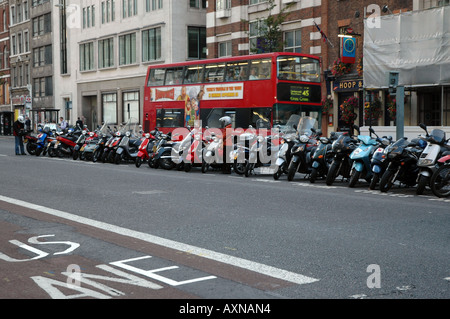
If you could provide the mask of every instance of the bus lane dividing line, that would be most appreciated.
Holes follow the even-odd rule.
[[[146,242],[191,254],[233,266],[239,267],[245,269],[261,274],[296,284],[307,284],[319,281],[319,279],[306,276],[278,268],[255,262],[237,257],[231,256],[213,251],[163,238],[137,231],[94,220],[80,216],[54,209],[34,204],[20,200],[0,195],[0,200],[12,204],[35,210],[50,215],[58,217],[78,223],[114,233],[142,240]]]

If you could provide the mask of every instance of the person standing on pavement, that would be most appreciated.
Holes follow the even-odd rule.
[[[68,125],[66,121],[65,121],[63,117],[60,117],[60,126],[61,130],[65,131],[67,129],[67,125]]]
[[[26,155],[24,150],[23,137],[24,133],[25,135],[24,125],[24,121],[25,123],[23,116],[19,116],[17,120],[13,123],[13,134],[15,137],[15,151],[16,155]]]
[[[25,124],[25,131],[30,132],[32,130],[31,127],[31,121],[29,117],[27,116],[26,115]]]
[[[80,118],[79,116],[77,122],[76,120],[76,125],[81,129],[83,129],[83,122]]]

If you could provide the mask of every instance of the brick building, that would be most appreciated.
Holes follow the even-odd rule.
[[[10,98],[10,62],[9,64],[10,46],[9,17],[10,17],[9,10],[9,0],[0,0],[0,135],[8,135],[12,134],[12,123],[14,120],[13,113],[11,109]]]
[[[349,124],[342,121],[339,106],[347,99],[353,96],[358,98],[359,108],[356,112],[358,114],[355,123],[360,126],[364,126],[363,106],[365,98],[363,91],[364,87],[362,70],[363,62],[364,26],[364,19],[373,19],[387,14],[405,12],[413,10],[412,1],[408,0],[385,0],[381,1],[365,0],[361,1],[357,0],[343,0],[339,1],[324,1],[327,5],[327,17],[324,26],[325,32],[331,44],[322,44],[325,89],[324,91],[328,96],[332,96],[335,102],[333,115],[332,129],[349,130]],[[351,37],[356,45],[355,50],[355,58],[354,63],[349,64],[350,68],[343,74],[333,74],[333,65],[342,59],[343,51],[343,45],[347,38],[345,36]],[[388,117],[385,121],[389,121]]]
[[[10,42],[9,19],[10,14],[9,11],[9,1],[1,0],[0,3],[0,111],[10,111],[10,94],[9,90],[10,86],[10,65],[9,61],[10,51]]]

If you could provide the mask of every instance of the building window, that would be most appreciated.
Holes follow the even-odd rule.
[[[292,52],[301,53],[301,31],[299,28],[298,30],[288,31],[284,33],[285,41],[285,46],[284,51],[287,52]]]
[[[219,57],[233,56],[232,55],[232,41],[225,41],[227,42],[222,42],[218,44],[219,46]]]
[[[14,6],[10,6],[10,15],[11,25],[14,25],[16,22],[16,7]]]
[[[83,10],[83,28],[87,28],[94,27],[95,25],[95,7],[93,4],[92,6],[84,7]]]
[[[134,33],[125,35],[119,37],[119,64],[121,65],[125,65],[132,64],[136,63],[136,35],[137,34]]]
[[[134,16],[138,14],[138,7],[137,0],[122,0],[122,17],[124,18]]]
[[[265,29],[266,23],[265,25],[265,20],[259,20],[251,22],[250,21],[249,28],[249,34],[250,50],[254,50],[258,48],[259,44],[258,43],[258,39]]]
[[[206,27],[188,27],[188,58],[197,59],[206,59]]]
[[[35,18],[33,18],[33,36],[37,36],[42,35],[48,33],[50,33],[52,29],[51,22],[51,17],[50,13],[48,13]]]
[[[255,4],[266,2],[269,0],[250,0],[250,5]]]
[[[23,16],[24,20],[29,20],[28,2],[26,1],[24,1],[23,4],[23,8],[24,12]]]
[[[94,70],[94,55],[93,42],[89,42],[89,43],[80,44],[80,71]]]
[[[114,66],[114,42],[113,38],[108,38],[110,39],[100,40],[98,43],[98,57],[99,61],[98,62],[99,68],[103,68],[112,67]]]
[[[12,36],[11,37],[11,41],[12,55],[16,55],[17,54],[16,47],[16,36],[14,35]]]
[[[23,52],[23,46],[22,37],[22,33],[18,33],[17,38],[18,44],[17,42],[18,52],[19,54]]]
[[[158,10],[163,8],[163,0],[145,0],[146,6],[146,12],[148,12]]]
[[[102,7],[102,14],[101,12],[102,18],[102,24],[111,22],[115,20],[115,0],[105,0],[107,1],[103,1],[101,5]]]
[[[138,120],[140,119],[139,112],[139,92],[135,91],[136,92],[124,92],[123,95],[123,120],[124,122],[131,118]]]
[[[191,8],[195,8],[199,9],[201,8],[205,9],[207,8],[206,1],[207,0],[190,0],[190,6]]]
[[[34,97],[39,97],[52,96],[53,92],[52,77],[43,77],[39,78],[34,78],[33,81]]]
[[[17,13],[16,11],[17,17],[17,23],[21,23],[23,21],[22,18],[23,17],[22,14],[22,7],[20,3],[18,3],[16,9]]]
[[[450,4],[450,0],[422,0],[423,2],[423,9],[427,9],[435,7],[443,6],[448,5]]]
[[[29,35],[28,31],[25,31],[24,34],[24,48],[25,52],[29,52],[30,51],[29,40]]]
[[[216,0],[216,10],[222,10],[231,9],[231,0]]]
[[[142,61],[144,62],[156,60],[161,59],[161,28],[153,28],[155,29],[143,30],[142,33]]]
[[[52,63],[52,48],[51,44],[46,46],[39,47],[33,49],[33,66],[35,67],[47,65],[51,65]]]
[[[117,94],[115,93],[109,93],[107,94],[103,94],[102,97],[102,103],[103,111],[102,109],[103,118],[103,122],[105,122],[113,124],[117,124]]]

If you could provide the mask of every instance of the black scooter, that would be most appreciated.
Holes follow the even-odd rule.
[[[119,164],[123,161],[130,161],[135,162],[139,148],[139,147],[143,140],[143,138],[137,138],[132,136],[130,132],[126,132],[119,145],[116,151],[114,160],[115,164]]]
[[[288,181],[293,181],[294,177],[297,172],[305,174],[310,174],[312,166],[312,157],[314,153],[317,148],[317,138],[323,133],[319,130],[317,131],[313,129],[310,129],[314,132],[311,136],[303,135],[300,136],[298,143],[293,146],[291,150],[291,159],[289,164],[288,169],[287,177]]]
[[[331,186],[338,176],[342,175],[343,178],[349,178],[351,170],[352,164],[350,159],[350,155],[357,147],[357,140],[350,136],[345,132],[337,138],[337,140],[333,142],[332,147],[332,151],[334,155],[333,159],[330,166],[329,170],[326,176],[326,185]]]
[[[412,140],[410,144],[405,136],[398,140],[393,144],[386,148],[386,154],[389,164],[386,170],[382,175],[379,186],[381,192],[387,192],[393,185],[396,180],[408,186],[415,186],[419,172],[418,161],[423,150],[426,145],[424,141],[417,139]]]

